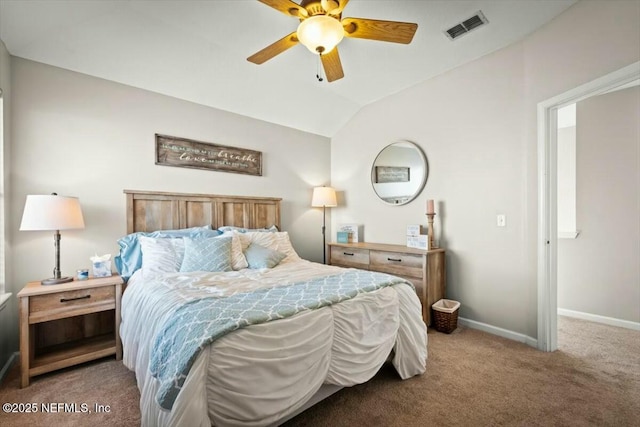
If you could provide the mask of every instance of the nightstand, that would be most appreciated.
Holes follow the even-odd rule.
[[[119,275],[109,277],[95,278],[55,285],[42,286],[40,282],[29,282],[18,294],[20,310],[21,387],[28,387],[31,377],[107,356],[115,355],[117,361],[122,359],[122,347],[119,334],[120,318],[120,307],[123,281]]]

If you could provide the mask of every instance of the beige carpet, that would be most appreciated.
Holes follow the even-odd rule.
[[[288,422],[285,426],[417,426],[434,425],[479,426],[498,425],[539,426],[640,426],[640,332],[628,330],[561,317],[559,321],[559,352],[542,353],[525,345],[467,328],[459,328],[450,335],[429,331],[429,357],[427,371],[423,376],[400,382],[392,367],[386,365],[375,378],[366,384],[343,390]],[[134,377],[121,363],[106,359],[99,362],[36,378],[28,389],[18,389],[18,372],[15,366],[0,387],[0,402],[69,402],[110,405],[110,414],[0,414],[0,426],[139,426],[138,394]]]

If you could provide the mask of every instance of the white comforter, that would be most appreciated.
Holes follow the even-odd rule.
[[[341,269],[305,261],[286,262],[270,270],[243,270],[224,273],[176,273],[145,280],[140,270],[130,279],[122,300],[122,322],[120,331],[124,349],[123,362],[128,368],[135,371],[141,395],[142,426],[253,426],[271,425],[297,411],[325,384],[345,387],[365,382],[372,378],[394,349],[392,362],[403,380],[425,371],[427,336],[419,301],[412,287],[401,284],[362,294],[350,300],[316,310],[304,311],[292,317],[240,329],[217,340],[198,356],[171,411],[162,410],[155,400],[159,382],[149,374],[148,367],[154,338],[171,311],[186,301],[205,296],[223,296],[269,286],[280,286],[335,273]]]

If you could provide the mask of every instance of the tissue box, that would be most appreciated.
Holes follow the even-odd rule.
[[[337,242],[340,243],[348,243],[349,241],[349,237],[350,233],[348,232],[342,231],[338,231],[337,234]]]
[[[339,232],[345,232],[349,233],[348,239],[348,243],[353,243],[361,241],[363,238],[363,226],[356,224],[341,224],[338,229]]]
[[[96,277],[108,277],[112,275],[111,268],[111,260],[106,260],[108,261],[104,261],[94,262],[92,263],[93,269],[93,276]]]
[[[407,247],[420,249],[427,250],[428,248],[428,235],[416,235],[414,236],[407,236]]]

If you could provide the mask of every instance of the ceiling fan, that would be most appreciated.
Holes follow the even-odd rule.
[[[350,37],[407,44],[411,42],[418,26],[416,23],[410,23],[357,18],[342,18],[342,12],[349,0],[303,0],[298,4],[290,0],[257,0],[289,16],[297,18],[301,21],[298,29],[246,59],[254,64],[261,64],[290,48],[300,42],[313,53],[319,55],[328,81],[330,82],[341,79],[344,75],[337,47],[344,36]]]

